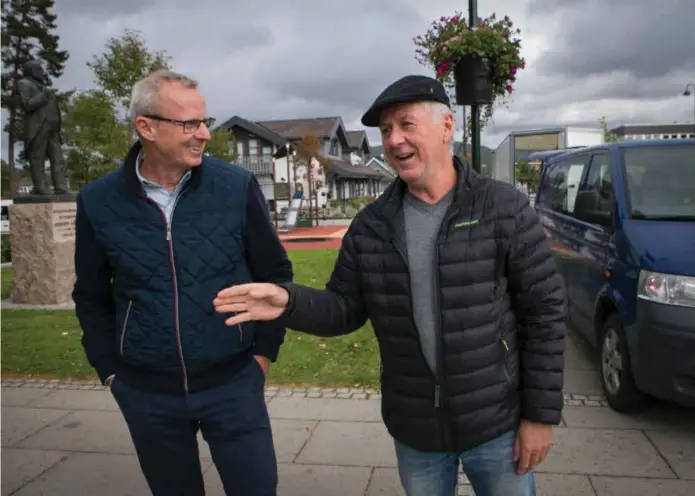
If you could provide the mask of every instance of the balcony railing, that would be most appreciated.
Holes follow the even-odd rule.
[[[236,164],[250,171],[255,175],[272,175],[273,171],[272,157],[262,156],[250,156],[248,157],[239,157],[236,162]]]

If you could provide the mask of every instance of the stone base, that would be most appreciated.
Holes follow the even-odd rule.
[[[31,203],[29,204],[44,203],[57,203],[76,202],[76,194],[72,193],[68,193],[64,194],[60,194],[38,195],[34,194],[18,195],[13,198],[13,204],[24,204]]]
[[[13,275],[11,301],[18,304],[41,305],[56,305],[70,302],[75,277],[74,268],[74,237],[76,206],[74,201],[60,202],[53,198],[42,203],[36,202],[9,205],[10,231],[10,239],[12,254]]]

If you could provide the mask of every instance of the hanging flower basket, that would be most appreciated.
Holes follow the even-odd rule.
[[[434,21],[424,35],[417,36],[412,40],[416,46],[416,58],[420,63],[433,69],[436,77],[447,89],[458,105],[484,105],[484,112],[480,119],[485,122],[492,116],[492,105],[513,94],[518,72],[524,69],[526,64],[521,54],[520,29],[513,29],[513,24],[507,15],[499,21],[494,14],[485,19],[479,19],[474,27],[470,27],[467,19],[458,12],[450,18],[444,16]]]
[[[494,98],[493,69],[487,60],[479,56],[467,54],[461,57],[455,64],[453,68],[453,75],[456,98],[457,105],[482,105],[493,104]]]

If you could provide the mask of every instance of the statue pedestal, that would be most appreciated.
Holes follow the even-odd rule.
[[[15,203],[9,207],[10,229],[10,240],[12,253],[13,283],[11,298],[12,303],[36,305],[52,305],[70,302],[75,278],[74,265],[75,227],[76,205],[74,196],[67,195],[59,197],[37,197],[15,198]]]

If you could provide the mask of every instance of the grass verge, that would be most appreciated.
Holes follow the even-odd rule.
[[[86,360],[80,341],[81,330],[72,310],[51,311],[7,309],[2,311],[2,376],[29,376],[68,379],[91,379],[97,377]],[[347,336],[324,339],[292,331],[288,331],[277,362],[271,366],[268,382],[277,385],[301,385],[373,387],[379,384],[379,357],[378,346],[369,322],[363,328]],[[330,275],[338,250],[293,250],[288,252],[294,266],[296,282],[320,288],[324,286]],[[11,287],[11,268],[3,268],[2,273],[2,299],[9,299]]]

